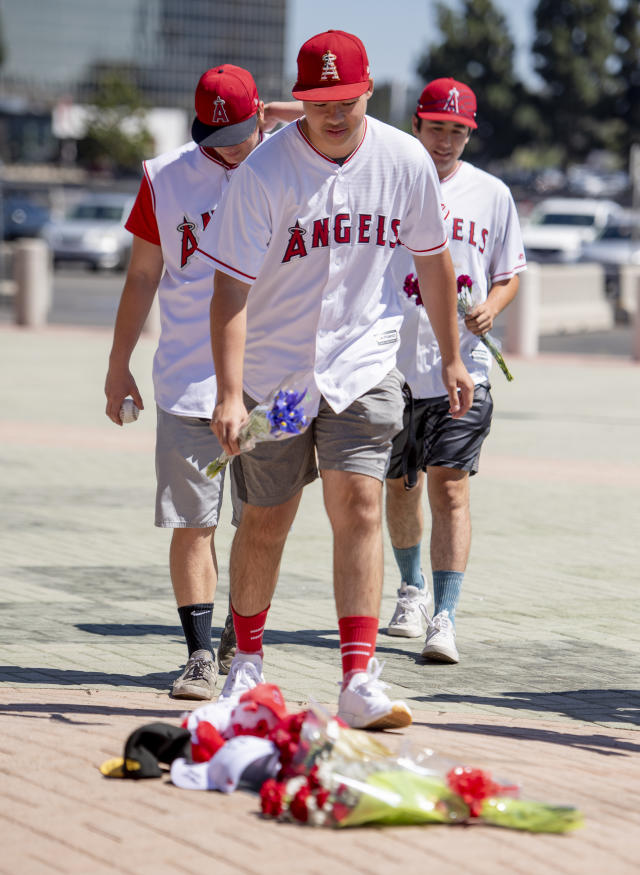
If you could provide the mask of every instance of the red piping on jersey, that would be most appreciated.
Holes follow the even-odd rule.
[[[494,275],[490,278],[494,281],[505,278],[512,278],[517,272],[526,268],[526,262],[517,265],[510,271]]]
[[[153,206],[154,214],[156,211],[156,198],[154,189],[150,178],[147,171],[146,160],[143,163],[143,171],[150,189],[152,197]]]
[[[197,251],[208,258],[220,265],[233,271],[236,273],[246,277],[251,280],[255,280],[256,277],[247,274],[224,262],[216,258],[198,247]]]
[[[447,182],[455,176],[462,168],[464,162],[460,161],[454,170],[446,177],[440,180],[440,184]]]
[[[336,160],[326,155],[317,149],[305,134],[301,127],[300,120],[296,120],[296,125],[300,134],[313,151],[321,157],[330,163],[339,164]],[[364,120],[364,130],[362,138],[355,150],[342,162],[342,166],[348,163],[355,155],[360,148],[365,138],[367,130],[367,121],[365,115]]]
[[[223,168],[231,170],[237,168],[240,164],[228,164],[221,156],[219,159],[213,156],[206,151],[206,148],[200,145],[199,148],[202,154],[209,160],[223,167]],[[262,130],[259,133],[259,140],[257,145],[261,144],[263,140],[264,136]]]
[[[443,243],[438,246],[423,250],[414,250],[406,244],[402,244],[407,249],[418,254],[425,253],[433,252],[437,250],[442,249],[448,242],[448,237],[446,237]]]
[[[204,147],[199,146],[199,150],[204,156],[206,158],[212,162],[217,164],[225,169],[233,169],[238,165],[231,165],[226,162],[222,159],[218,159],[211,155],[206,151]]]

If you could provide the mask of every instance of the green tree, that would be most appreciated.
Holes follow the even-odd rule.
[[[417,71],[424,82],[443,77],[452,77],[469,85],[475,93],[478,101],[478,129],[467,148],[469,156],[483,164],[510,156],[517,147],[528,143],[537,136],[543,125],[534,101],[517,78],[514,69],[514,44],[508,30],[505,17],[490,0],[464,0],[459,11],[452,10],[446,2],[438,2],[436,8],[437,22],[441,37],[440,41],[431,45],[418,64]]]
[[[153,139],[145,125],[146,109],[139,91],[127,74],[117,69],[107,69],[98,75],[98,87],[87,97],[90,104],[89,121],[85,138],[78,145],[78,156],[80,163],[116,173],[139,173],[140,162],[153,151]]]
[[[612,112],[613,104],[620,91],[620,84],[615,74],[615,31],[617,16],[611,0],[539,0],[535,13],[535,37],[533,47],[534,67],[544,83],[541,101],[550,131],[551,141],[561,147],[565,164],[583,159],[595,148],[619,148],[619,139],[624,125]]]
[[[629,0],[619,16],[616,31],[616,47],[619,66],[617,77],[620,87],[620,92],[615,102],[613,114],[624,122],[624,130],[620,139],[620,149],[623,159],[628,155],[630,147],[633,143],[640,143],[640,0]]]

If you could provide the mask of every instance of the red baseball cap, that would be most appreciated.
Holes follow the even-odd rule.
[[[357,36],[343,31],[330,30],[306,40],[300,50],[297,59],[298,77],[292,93],[295,98],[305,101],[333,101],[357,98],[368,90],[370,77],[368,57],[364,45]]]
[[[259,103],[258,91],[252,75],[245,69],[229,64],[225,64],[206,71],[201,77],[196,88],[195,99],[196,117],[192,126],[192,137],[195,142],[206,147],[231,146],[239,144],[248,138],[256,128]]]
[[[287,715],[286,707],[281,690],[276,685],[264,683],[261,683],[240,696],[239,703],[247,704],[247,710],[255,712],[260,704],[271,710],[278,720],[283,720]]]
[[[432,81],[425,86],[419,99],[416,111],[418,117],[431,120],[450,121],[462,124],[474,129],[478,128],[475,119],[477,104],[475,94],[467,85],[451,78],[441,78]]]

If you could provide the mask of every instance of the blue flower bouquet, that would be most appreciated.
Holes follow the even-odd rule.
[[[309,423],[309,418],[304,411],[304,402],[308,390],[296,391],[285,388],[279,388],[260,404],[253,408],[246,423],[239,431],[238,440],[241,452],[251,451],[260,441],[276,440],[301,434]],[[207,466],[206,473],[209,478],[214,478],[228,463],[233,457],[224,452]]]

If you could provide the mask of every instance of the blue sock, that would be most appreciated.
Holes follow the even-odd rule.
[[[425,584],[421,569],[421,544],[419,543],[414,546],[407,548],[399,548],[393,547],[394,554],[401,576],[402,581],[421,590],[424,589]]]
[[[463,572],[447,571],[433,571],[434,615],[444,610],[448,611],[450,619],[455,626],[455,613],[457,604],[460,596],[464,574]]]

